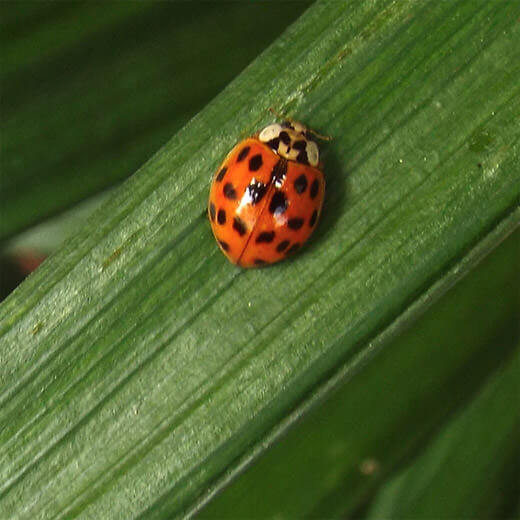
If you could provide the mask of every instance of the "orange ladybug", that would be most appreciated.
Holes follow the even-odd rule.
[[[211,186],[208,207],[208,213],[213,233],[220,248],[231,262],[245,268],[256,267],[277,262],[297,251],[307,240],[316,226],[321,212],[325,190],[325,180],[320,168],[318,144],[312,139],[312,132],[301,124],[293,121],[287,121],[281,124],[268,125],[256,135],[240,142],[229,153],[215,175]]]

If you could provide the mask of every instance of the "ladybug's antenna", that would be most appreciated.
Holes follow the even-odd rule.
[[[269,107],[268,110],[279,119],[283,120],[288,118],[283,116],[279,113],[272,107]]]
[[[331,136],[325,135],[320,134],[316,132],[312,129],[308,128],[308,131],[312,134],[317,138],[324,141],[331,141],[333,138]]]
[[[269,106],[269,111],[276,116],[279,120],[284,120],[290,123],[297,123],[295,120],[289,117],[279,114],[274,108],[270,107]],[[333,137],[329,136],[320,134],[313,130],[313,129],[306,127],[308,132],[310,133],[317,138],[324,141],[331,141]],[[301,125],[304,126],[306,125]]]

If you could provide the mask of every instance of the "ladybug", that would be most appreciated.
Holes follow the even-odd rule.
[[[280,124],[270,124],[257,134],[238,143],[229,153],[215,174],[211,187],[208,205],[208,214],[213,233],[220,248],[231,262],[245,268],[256,267],[277,262],[296,252],[307,240],[316,226],[321,212],[325,190],[325,179],[320,167],[318,145],[312,138],[313,132],[301,124],[293,121],[287,121]]]

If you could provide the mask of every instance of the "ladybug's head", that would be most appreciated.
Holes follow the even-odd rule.
[[[317,167],[319,163],[319,149],[317,144],[312,138],[312,132],[302,124],[292,121],[287,121],[280,124],[272,124],[267,126],[259,133],[258,138],[260,141],[265,143],[277,154],[285,159],[312,166]]]

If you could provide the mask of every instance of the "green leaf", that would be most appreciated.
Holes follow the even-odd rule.
[[[303,419],[292,416],[292,428],[253,466],[211,503],[202,513],[201,518],[335,518],[346,517],[361,518],[360,505],[366,503],[398,466],[436,440],[439,428],[466,407],[490,373],[508,396],[495,413],[507,412],[495,425],[494,435],[511,440],[511,423],[518,408],[513,405],[517,393],[510,375],[501,381],[504,361],[510,359],[518,341],[519,287],[517,259],[520,255],[520,232],[518,231],[495,250],[463,279],[439,299],[407,330],[412,316],[426,307],[425,301],[416,303],[378,336],[352,361],[348,362],[297,410],[298,415],[310,409]],[[440,504],[455,503],[465,482],[460,476],[455,480],[445,477],[442,483],[452,488],[451,495],[445,488],[430,496]],[[483,479],[477,493],[463,498],[466,511],[477,505],[482,512],[487,493],[497,491],[490,479]],[[493,451],[495,469],[516,468],[516,458],[510,456],[512,446],[506,444]],[[374,514],[377,518],[419,517],[417,512],[403,508],[402,512]],[[414,478],[398,489],[402,495],[412,494],[414,481],[423,482],[415,469]],[[487,443],[483,451],[498,447],[466,430],[466,437],[474,447],[480,440]],[[436,514],[432,511],[423,518],[474,517],[479,515]],[[507,496],[505,483],[497,478],[502,498],[516,497],[515,491]],[[434,289],[423,298],[431,303],[437,298]],[[415,506],[421,503],[420,489],[415,490]],[[474,454],[476,464],[485,464],[484,457]],[[469,256],[480,257],[483,251],[476,250]],[[459,468],[461,474],[466,470],[475,471],[470,466]],[[400,505],[401,497],[397,496],[396,506]],[[393,489],[391,480],[387,487]]]
[[[457,341],[457,327],[449,328],[454,340],[435,361],[434,377],[429,378],[431,346],[426,342],[405,367],[415,380],[400,377],[385,360],[393,340],[519,226],[520,66],[520,6],[513,2],[392,2],[384,0],[354,3],[318,1],[265,52],[119,189],[76,235],[0,306],[0,447],[0,508],[11,518],[68,517],[172,518],[195,512],[258,457],[314,404],[326,402],[341,382],[346,384],[362,365],[373,366],[370,392],[391,376],[408,404],[425,383],[416,408],[403,418],[403,400],[376,415],[385,419],[356,423],[356,413],[377,410],[378,398],[345,413],[353,430],[351,469],[374,453],[378,466],[391,470],[422,443],[434,424],[460,405],[497,363],[472,362],[482,353],[480,342]],[[334,137],[322,154],[328,189],[323,218],[309,247],[295,259],[264,270],[242,271],[227,262],[214,244],[204,212],[211,175],[232,145],[270,120],[269,106]],[[340,473],[323,480],[317,493],[305,498],[302,515],[324,510],[335,516],[354,511],[375,487],[358,485],[345,497]],[[515,311],[518,270],[509,251],[496,274],[507,297],[491,314],[499,321],[482,320],[475,329],[493,337],[495,322],[510,330]],[[337,492],[344,498],[336,504],[320,500]],[[472,383],[460,386],[462,367]],[[436,411],[427,425],[426,403]],[[446,399],[460,390],[460,399]]]
[[[309,2],[257,5],[236,3],[112,2],[103,8],[92,2],[61,2],[57,5],[46,3],[44,9],[27,2],[16,4],[9,1],[0,7],[5,16],[0,70],[2,126],[0,239],[5,239],[20,230],[97,192],[129,176],[198,110],[214,96],[255,57],[307,6]]]
[[[516,356],[496,373],[466,409],[451,421],[422,455],[407,468],[386,484],[372,507],[368,518],[468,518],[514,518],[505,507],[514,505],[520,491],[518,476],[520,417],[520,409],[513,396],[520,396],[520,345],[517,345]]]

